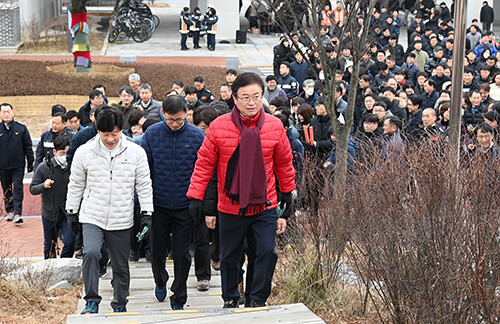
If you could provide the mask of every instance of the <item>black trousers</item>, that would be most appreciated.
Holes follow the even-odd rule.
[[[174,263],[174,280],[171,287],[173,294],[170,299],[172,304],[185,305],[187,298],[187,281],[191,263],[191,258],[189,250],[193,233],[193,229],[194,223],[188,208],[182,209],[168,209],[155,205],[152,217],[152,270],[156,286],[164,287],[169,279],[169,275],[165,267],[167,253],[171,250]],[[172,240],[168,240],[170,233],[172,234]]]
[[[247,273],[253,280],[247,280],[246,294],[250,297],[250,300],[265,302],[271,293],[271,284],[277,259],[277,255],[274,250],[275,246],[275,238],[277,226],[277,214],[276,209],[270,209],[253,216],[240,216],[223,213],[219,213],[220,229],[221,269],[222,291],[222,297],[225,301],[230,300],[239,300],[238,284],[240,279],[241,259],[245,238],[247,238],[248,245],[247,254],[249,258],[249,267]],[[247,286],[251,282],[251,287]]]
[[[195,47],[199,47],[199,41],[200,35],[200,31],[194,31],[193,34],[193,46]]]
[[[187,49],[186,40],[187,42],[188,35],[186,34],[181,34],[181,49]]]
[[[210,257],[209,242],[209,230],[204,222],[194,226],[194,252],[195,274],[198,281],[211,279]]]
[[[14,212],[14,214],[22,215],[23,191],[23,186],[24,168],[16,168],[14,169],[0,169],[0,180],[4,196],[5,211],[8,213],[10,212]]]

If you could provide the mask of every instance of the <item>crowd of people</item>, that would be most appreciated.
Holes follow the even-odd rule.
[[[336,162],[336,139],[326,104],[333,100],[338,121],[345,124],[349,89],[357,88],[352,130],[348,146],[350,168],[369,163],[371,146],[387,153],[408,143],[447,142],[450,120],[451,78],[454,33],[452,11],[443,2],[437,8],[433,1],[424,0],[399,8],[379,8],[373,13],[370,40],[360,65],[359,84],[349,84],[354,64],[348,37],[340,33],[346,15],[339,1],[334,8],[328,1],[319,8],[320,36],[311,42],[299,32],[288,38],[283,36],[274,50],[274,74],[262,78],[255,74],[228,70],[216,95],[207,90],[203,76],[198,76],[187,84],[180,80],[173,81],[162,102],[155,100],[152,86],[134,72],[119,92],[119,103],[108,100],[105,86],[97,83],[89,93],[89,100],[77,112],[56,104],[52,107],[51,118],[34,154],[30,135],[25,125],[13,120],[14,108],[8,103],[1,104],[0,147],[3,153],[0,159],[0,174],[8,219],[21,224],[24,168],[35,172],[30,187],[31,194],[41,194],[45,259],[57,256],[57,237],[61,235],[64,245],[60,257],[82,256],[86,306],[84,313],[97,313],[101,299],[98,292],[99,276],[105,275],[107,263],[111,262],[115,295],[111,305],[116,312],[125,312],[130,280],[127,263],[144,257],[151,262],[155,284],[154,296],[160,303],[166,299],[169,274],[164,267],[167,255],[174,260],[174,278],[170,303],[173,310],[183,309],[188,296],[186,284],[193,250],[198,291],[210,289],[211,269],[221,270],[223,307],[259,307],[266,304],[276,262],[275,235],[285,232],[294,196],[303,176],[304,156],[317,156],[323,169],[334,169]],[[463,153],[497,160],[500,154],[498,131],[500,114],[500,52],[493,33],[474,22],[468,27],[463,88],[461,141]],[[403,23],[397,9],[407,10],[408,45],[405,49],[398,41]],[[181,16],[181,33],[196,25],[187,22],[202,17],[198,9],[190,16],[186,7]],[[321,93],[320,86],[328,78],[335,82],[334,93]],[[318,42],[322,43],[329,58],[323,63],[316,52]],[[246,261],[247,277],[243,286],[243,265]]]

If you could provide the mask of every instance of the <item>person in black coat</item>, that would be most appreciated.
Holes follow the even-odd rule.
[[[494,20],[494,12],[493,8],[489,6],[487,1],[484,1],[480,13],[480,21],[482,22],[483,26],[483,33],[487,33],[487,32],[491,31],[491,25]]]
[[[273,48],[274,57],[273,60],[274,76],[279,77],[281,72],[279,71],[281,63],[286,62],[290,63],[294,60],[294,56],[293,51],[290,47],[289,42],[285,36],[280,37],[280,43]]]
[[[470,92],[470,98],[471,106],[464,110],[462,119],[467,128],[468,133],[474,133],[476,125],[483,122],[484,120],[483,114],[487,112],[487,108],[483,107],[481,103],[482,98],[479,90],[474,90]]]
[[[33,196],[41,194],[42,198],[42,221],[44,236],[44,259],[56,258],[56,249],[59,232],[63,239],[64,246],[60,255],[63,258],[73,258],[75,238],[71,232],[67,223],[65,207],[66,202],[67,186],[69,182],[70,169],[67,163],[66,154],[69,148],[70,140],[66,135],[60,135],[54,141],[54,156],[51,160],[41,163],[34,174],[30,187],[30,192]]]
[[[90,111],[92,107],[96,107],[102,105],[103,105],[104,101],[103,93],[101,91],[97,90],[92,90],[89,95],[89,101],[79,109],[79,113],[81,118],[81,122],[79,123],[85,127],[89,126],[92,122],[90,118]]]
[[[27,161],[27,171],[32,173],[33,169],[34,157],[32,147],[32,141],[27,127],[22,123],[15,121],[12,105],[3,102],[0,106],[0,117],[2,121],[0,124],[0,179],[2,188],[4,195],[5,210],[7,213],[6,221],[10,221],[14,220],[15,223],[22,223],[23,182],[24,172],[24,168]]]
[[[51,130],[46,132],[41,135],[40,140],[37,146],[35,158],[35,169],[45,160],[51,160],[54,156],[53,149],[54,147],[53,142],[57,136],[62,135],[67,135],[71,139],[74,135],[67,129],[67,116],[62,113],[56,113],[52,118],[51,126]]]

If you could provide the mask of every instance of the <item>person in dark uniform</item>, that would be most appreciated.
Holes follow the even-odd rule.
[[[27,127],[22,123],[14,121],[13,106],[7,103],[2,103],[0,106],[0,117],[3,121],[0,125],[0,179],[4,197],[5,209],[8,214],[6,218],[7,221],[14,221],[14,223],[22,223],[23,183],[25,162],[27,161],[27,172],[33,172],[34,156],[32,146],[32,141]]]
[[[193,23],[189,17],[189,9],[188,7],[184,7],[180,14],[179,27],[179,31],[181,35],[181,50],[187,50],[189,49],[186,44],[187,39],[190,27],[194,24]]]
[[[216,10],[212,7],[209,6],[206,15],[204,16],[204,20],[207,27],[207,44],[208,48],[211,52],[215,50],[216,40],[216,25],[218,21],[218,17],[216,14]]]
[[[194,85],[197,91],[197,95],[198,101],[200,101],[202,104],[207,103],[207,104],[213,101],[214,100],[214,96],[213,95],[210,91],[205,88],[205,85],[203,77],[199,76],[198,76],[194,78]]]
[[[53,142],[56,136],[63,134],[68,136],[71,140],[73,138],[73,134],[68,130],[67,125],[67,118],[66,114],[61,113],[57,113],[53,115],[51,122],[51,129],[41,135],[40,140],[37,146],[36,153],[35,166],[35,170],[39,164],[48,159],[49,160],[54,157],[53,149],[54,147]]]
[[[199,45],[199,41],[201,26],[204,17],[199,7],[194,7],[194,12],[191,17],[193,24],[191,27],[191,30],[193,34],[193,48],[197,49],[201,48]]]

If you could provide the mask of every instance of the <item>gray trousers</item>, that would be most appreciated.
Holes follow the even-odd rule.
[[[105,240],[107,245],[113,273],[113,279],[112,283],[114,290],[114,298],[111,303],[111,307],[115,309],[121,306],[125,306],[128,302],[130,279],[129,267],[128,260],[130,244],[130,229],[115,231],[107,231],[95,225],[83,223],[83,233],[84,253],[82,269],[85,291],[86,294],[84,298],[87,302],[92,301],[100,303],[102,297],[98,294],[99,282],[99,261],[101,257],[101,248]]]

